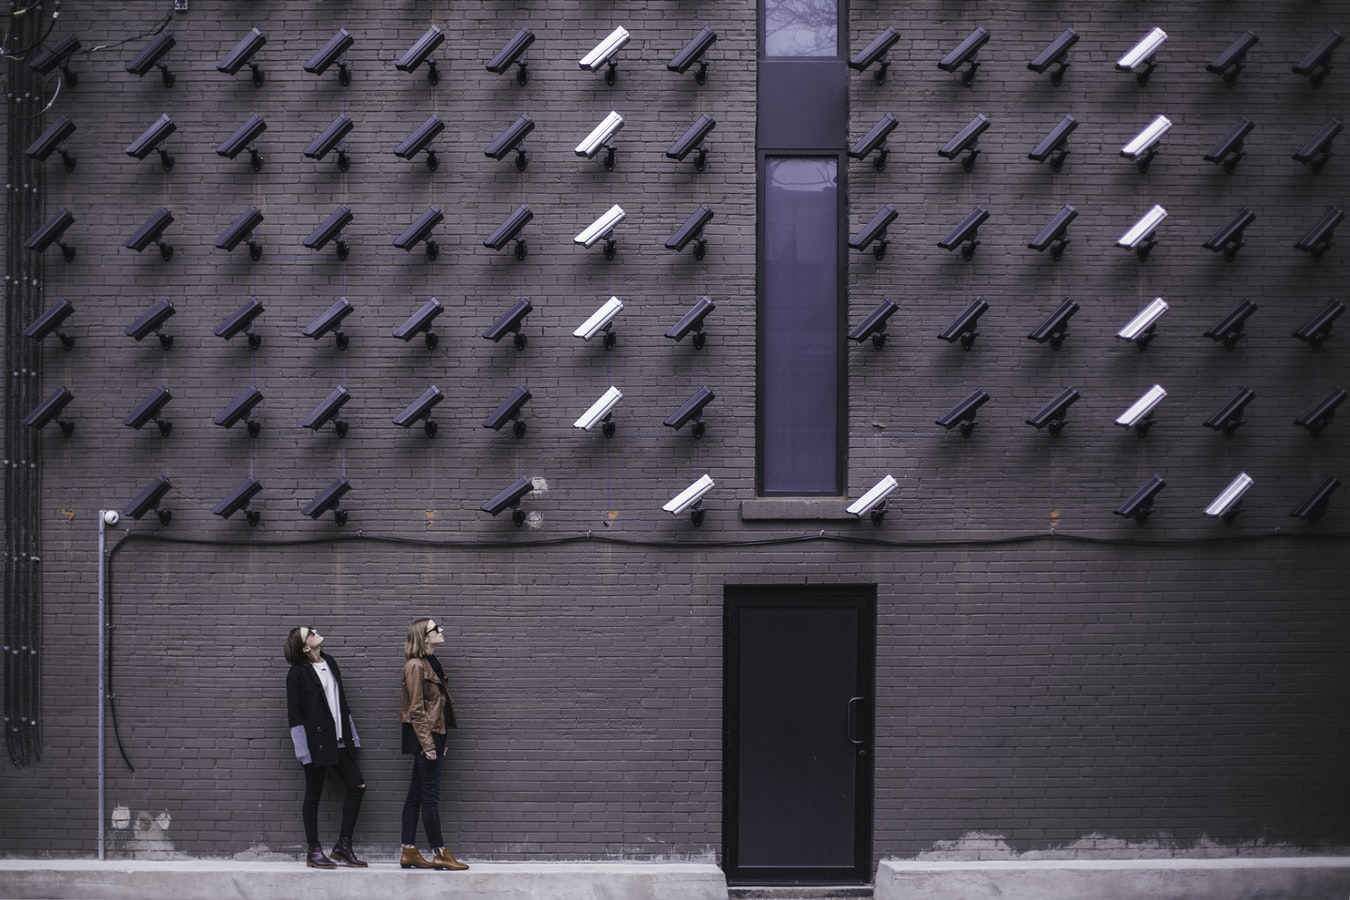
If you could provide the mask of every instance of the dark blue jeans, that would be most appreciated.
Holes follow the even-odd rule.
[[[444,846],[439,809],[440,792],[445,742],[443,735],[434,735],[437,746],[437,758],[429,761],[423,753],[414,755],[411,779],[402,812],[401,844],[415,847],[417,822],[420,815],[430,847],[434,850]]]

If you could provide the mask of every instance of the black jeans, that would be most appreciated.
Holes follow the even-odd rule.
[[[350,839],[353,834],[365,790],[364,780],[351,750],[345,747],[338,747],[338,763],[334,766],[304,765],[305,793],[302,808],[302,818],[309,848],[320,847],[318,832],[318,808],[327,775],[330,770],[335,771],[346,787],[346,795],[343,805],[341,829],[338,836]]]
[[[420,814],[429,845],[434,850],[444,846],[439,809],[439,804],[445,742],[445,735],[433,735],[437,751],[437,759],[429,760],[420,752],[414,756],[410,785],[403,807],[401,843],[406,846],[415,846],[417,822]]]

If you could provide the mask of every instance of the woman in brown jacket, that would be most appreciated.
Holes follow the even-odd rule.
[[[435,649],[444,642],[443,628],[430,618],[418,618],[409,627],[405,647],[400,714],[403,753],[414,757],[411,781],[403,808],[400,864],[402,868],[429,868],[458,871],[468,869],[444,846],[439,811],[440,786],[447,730],[456,726],[452,699],[449,694],[443,669],[435,656]],[[433,853],[430,862],[422,856],[414,843],[419,812]]]

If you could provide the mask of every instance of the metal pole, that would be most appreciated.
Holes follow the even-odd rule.
[[[105,733],[106,621],[105,572],[106,560],[106,539],[105,532],[107,521],[110,515],[116,523],[117,512],[100,510],[98,525],[98,672],[97,680],[98,700],[98,737],[97,741],[98,767],[98,803],[97,858],[104,861],[105,815]]]

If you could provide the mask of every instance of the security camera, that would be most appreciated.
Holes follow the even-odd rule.
[[[589,52],[579,60],[580,67],[594,72],[607,65],[606,83],[611,85],[615,83],[617,76],[617,62],[614,58],[620,49],[630,41],[630,33],[620,25],[606,36]]]
[[[56,420],[63,435],[68,437],[73,433],[74,423],[58,417],[64,409],[74,397],[72,392],[63,384],[55,391],[44,399],[23,421],[26,426],[38,429],[45,427],[49,422]]]
[[[888,244],[887,231],[899,214],[894,206],[887,204],[882,207],[869,222],[849,240],[848,246],[853,249],[864,251],[874,243],[873,254],[876,259],[883,258]]]
[[[424,424],[424,432],[429,437],[434,437],[437,431],[437,424],[430,418],[432,409],[444,399],[444,394],[433,384],[391,420],[394,424],[405,429],[411,427],[415,422],[422,420]]]
[[[898,118],[888,113],[872,126],[864,136],[850,146],[848,153],[851,158],[864,159],[873,152],[878,153],[873,165],[878,171],[883,170],[890,151],[886,147],[888,137],[898,125]]]
[[[140,253],[152,242],[158,246],[163,261],[172,259],[174,249],[167,241],[163,240],[163,233],[174,220],[173,215],[165,208],[161,208],[150,215],[126,241],[123,246]]]
[[[1167,216],[1167,210],[1160,205],[1155,205],[1147,212],[1116,241],[1117,247],[1134,250],[1141,261],[1146,259],[1156,242],[1154,235],[1158,227]]]
[[[1026,420],[1026,424],[1033,426],[1038,430],[1046,429],[1052,437],[1057,437],[1065,425],[1067,408],[1079,399],[1080,395],[1078,391],[1072,387],[1066,387],[1052,399]]]
[[[1325,123],[1313,137],[1308,140],[1300,149],[1293,154],[1293,159],[1299,162],[1309,164],[1314,173],[1320,173],[1331,156],[1331,146],[1333,139],[1342,131],[1343,126],[1340,120],[1333,118]]]
[[[1346,306],[1342,301],[1332,300],[1328,305],[1311,319],[1298,329],[1292,332],[1293,336],[1309,344],[1314,351],[1319,350],[1322,344],[1330,337],[1333,324],[1338,317],[1345,312]]]
[[[126,72],[143,77],[153,67],[157,65],[161,71],[163,85],[167,88],[174,86],[175,77],[166,64],[159,62],[175,44],[175,38],[171,32],[164,31],[153,37],[150,41],[126,66]]]
[[[62,207],[35,232],[24,241],[25,249],[39,253],[44,251],[54,243],[60,248],[64,259],[68,262],[74,259],[76,252],[74,247],[65,243],[61,238],[75,219],[68,209]]]
[[[692,332],[694,336],[692,342],[696,349],[702,349],[706,342],[706,334],[704,330],[704,320],[716,308],[716,304],[709,296],[704,296],[697,301],[670,329],[665,332],[666,337],[678,342]]]
[[[1117,60],[1115,67],[1119,71],[1135,73],[1139,85],[1146,84],[1155,66],[1155,55],[1167,40],[1168,36],[1163,29],[1155,27],[1147,33],[1128,51]]]
[[[1134,343],[1143,351],[1154,337],[1156,323],[1170,307],[1163,297],[1157,297],[1142,309],[1118,331],[1117,337],[1124,341]]]
[[[152,152],[158,150],[164,171],[172,170],[175,159],[164,149],[159,146],[167,137],[176,131],[176,125],[167,114],[162,114],[159,118],[147,128],[130,144],[124,148],[124,153],[139,160],[143,159]]]
[[[714,480],[706,473],[662,506],[663,510],[675,515],[680,515],[687,511],[691,511],[691,521],[696,527],[702,524],[704,511],[700,508],[703,497],[712,490],[715,485]]]
[[[434,350],[438,342],[438,338],[431,329],[433,320],[443,312],[443,306],[437,298],[432,297],[407,319],[393,332],[392,336],[409,343],[418,333],[425,333],[425,342],[427,349]]]
[[[1172,122],[1166,116],[1158,115],[1148,125],[1121,149],[1120,155],[1135,162],[1140,172],[1146,171],[1157,153],[1158,146],[1162,138],[1172,127]]]
[[[263,398],[261,391],[255,386],[247,389],[240,394],[223,410],[213,420],[214,424],[222,427],[229,428],[239,421],[244,420]],[[260,432],[262,424],[255,419],[247,422],[247,430],[250,437],[256,437]]]
[[[605,345],[607,349],[612,347],[616,341],[616,337],[612,329],[612,321],[625,306],[616,296],[611,296],[573,332],[575,336],[587,341],[601,333],[605,333]]]
[[[898,482],[891,474],[887,474],[855,501],[846,508],[846,512],[859,518],[869,515],[874,526],[879,526],[883,520],[886,510],[885,502],[887,497],[898,487]]]
[[[1028,63],[1028,69],[1041,75],[1053,66],[1057,66],[1050,74],[1051,83],[1056,86],[1061,84],[1069,64],[1067,60],[1068,51],[1079,39],[1077,32],[1070,28],[1065,30]]]
[[[249,346],[255,350],[259,348],[261,343],[261,338],[252,331],[252,325],[254,321],[264,310],[264,306],[258,298],[253,296],[214,329],[214,334],[226,340],[231,340],[235,335],[247,330]]]
[[[344,28],[340,28],[327,43],[314,54],[303,67],[308,74],[322,75],[335,61],[339,67],[339,81],[342,86],[350,85],[351,76],[345,61],[339,59],[354,44],[354,37]]]
[[[1050,161],[1052,171],[1059,172],[1068,153],[1067,144],[1068,137],[1078,126],[1077,120],[1072,115],[1065,115],[1056,125],[1028,154],[1029,159],[1039,162]]]
[[[1297,249],[1310,253],[1314,260],[1320,260],[1326,251],[1332,247],[1335,228],[1345,217],[1345,213],[1340,208],[1332,207],[1314,225],[1295,246]]]
[[[519,205],[504,221],[497,226],[483,242],[484,247],[499,251],[508,243],[515,241],[515,257],[519,260],[525,259],[527,254],[526,241],[519,235],[523,229],[535,216],[528,205]]]
[[[574,422],[574,427],[589,432],[597,423],[604,422],[602,430],[606,437],[611,437],[614,432],[614,424],[612,420],[612,410],[622,398],[623,394],[617,387],[611,386]]]
[[[1293,67],[1293,71],[1308,78],[1314,87],[1320,86],[1331,68],[1331,58],[1334,51],[1345,39],[1339,31],[1332,29]]]
[[[482,334],[483,338],[498,343],[506,334],[514,334],[514,342],[517,349],[522,349],[526,346],[527,338],[520,330],[524,319],[533,309],[532,303],[524,298],[520,298],[486,330]]]
[[[1297,506],[1291,511],[1290,516],[1316,524],[1325,512],[1331,495],[1340,485],[1340,480],[1333,476],[1328,476]]]
[[[702,420],[702,410],[715,398],[715,394],[708,387],[704,386],[698,389],[690,398],[664,420],[663,425],[677,430],[687,423],[692,421],[691,432],[696,439],[701,438],[705,432],[705,426]]]
[[[1134,518],[1138,524],[1143,524],[1153,511],[1155,497],[1167,484],[1161,475],[1155,474],[1138,489],[1115,510],[1115,514],[1128,518]]]
[[[490,414],[482,421],[482,427],[500,431],[508,421],[513,423],[513,434],[518,438],[523,437],[526,431],[526,424],[521,415],[522,408],[533,396],[525,385],[520,385]]]
[[[402,159],[411,160],[420,152],[427,151],[426,163],[429,170],[436,170],[438,162],[435,152],[429,145],[446,128],[444,123],[436,114],[429,117],[395,148],[394,154]]]
[[[990,38],[990,32],[982,26],[977,26],[962,42],[939,61],[938,68],[948,72],[955,72],[963,66],[969,66],[962,76],[962,81],[967,87],[971,86],[980,63],[975,57],[978,51]]]
[[[1206,516],[1214,518],[1222,518],[1226,524],[1231,523],[1233,519],[1240,511],[1242,498],[1255,481],[1245,472],[1240,472],[1203,511]]]
[[[43,75],[48,75],[55,69],[60,68],[65,84],[72,87],[78,82],[77,75],[69,69],[69,58],[83,46],[74,33],[67,33],[53,43],[44,47],[34,55],[28,65],[30,69]]]
[[[40,341],[50,334],[55,333],[66,350],[73,348],[75,342],[74,338],[60,331],[61,324],[76,310],[67,298],[59,298],[56,302],[30,323],[23,332],[25,336],[37,341]]]
[[[525,150],[521,145],[525,138],[534,130],[535,122],[529,115],[521,115],[504,131],[485,148],[484,153],[488,157],[499,161],[514,150],[516,154],[516,168],[522,172],[527,165],[528,157]]]
[[[1207,70],[1222,77],[1226,85],[1233,86],[1243,68],[1247,53],[1260,40],[1254,31],[1246,30],[1231,42],[1222,53],[1206,66]]]
[[[339,417],[341,409],[350,399],[350,394],[344,387],[339,385],[324,398],[310,413],[302,422],[302,427],[317,431],[330,421],[334,422],[336,435],[344,438],[348,429],[348,424]]]
[[[394,240],[394,245],[400,249],[410,252],[417,243],[425,241],[427,259],[435,259],[440,251],[437,245],[431,238],[431,233],[437,224],[443,220],[444,215],[440,209],[434,206],[430,206]]]
[[[706,113],[701,115],[685,132],[670,145],[666,152],[667,157],[681,162],[697,147],[698,153],[695,159],[695,170],[701,172],[705,170],[708,150],[704,142],[708,134],[715,128],[716,122],[712,116]]]
[[[267,129],[266,121],[259,115],[253,114],[228,138],[216,147],[217,155],[233,160],[245,149],[249,151],[251,168],[254,172],[262,170],[263,159],[253,142]]]
[[[961,160],[964,171],[971,171],[979,152],[977,144],[979,136],[992,124],[988,117],[981,114],[974,118],[943,146],[936,151],[942,157],[951,160],[964,153],[968,154]]]
[[[1141,438],[1151,427],[1153,423],[1153,414],[1159,404],[1167,395],[1167,391],[1160,385],[1155,384],[1142,395],[1116,418],[1115,423],[1119,426],[1128,429],[1134,428]]]
[[[1062,256],[1069,239],[1067,235],[1068,226],[1079,216],[1078,212],[1072,205],[1064,205],[1061,209],[1041,231],[1026,245],[1031,249],[1042,253],[1049,247],[1052,259],[1059,260]]]
[[[706,53],[717,39],[717,34],[711,27],[705,26],[685,44],[682,48],[667,64],[668,70],[682,75],[697,62],[700,67],[695,74],[695,82],[702,86],[706,81],[708,63]]]
[[[348,512],[341,509],[341,500],[351,489],[350,482],[344,477],[339,477],[330,483],[312,500],[302,508],[302,514],[316,520],[329,511],[334,512],[335,523],[340,526],[345,525],[348,519]]]
[[[1223,432],[1225,437],[1231,437],[1244,422],[1243,413],[1244,409],[1256,396],[1254,392],[1247,387],[1243,387],[1216,412],[1203,423],[1204,427]]]
[[[971,259],[979,243],[978,236],[978,229],[989,217],[988,211],[982,206],[977,206],[951,231],[937,244],[940,248],[950,251],[960,247],[963,259]]]
[[[626,214],[620,205],[615,204],[593,222],[574,237],[574,243],[589,248],[604,237],[606,243],[605,254],[607,259],[612,259],[614,255],[615,242],[612,236],[613,229],[626,218]]]
[[[703,236],[704,227],[714,216],[713,210],[705,204],[701,204],[695,211],[665,243],[666,248],[680,253],[691,241],[695,241],[695,248],[694,255],[696,259],[703,259],[706,252],[706,240]]]
[[[250,476],[237,486],[223,499],[212,508],[212,513],[228,520],[236,512],[245,511],[246,520],[250,526],[256,526],[260,520],[260,513],[255,510],[251,509],[251,499],[262,490],[262,484],[255,478]]]
[[[528,82],[527,63],[520,58],[536,39],[532,30],[526,27],[522,27],[485,65],[486,69],[495,74],[503,74],[513,65],[518,65],[517,82],[522,85]]]
[[[254,87],[261,87],[264,81],[264,77],[259,65],[251,61],[253,56],[266,42],[266,36],[255,27],[250,30],[217,65],[217,70],[232,77],[247,63],[250,67]]]
[[[948,430],[958,426],[963,437],[969,437],[977,423],[975,420],[978,409],[990,399],[990,395],[983,389],[976,389],[940,418],[936,420],[936,424]]]
[[[874,348],[879,350],[884,345],[887,338],[886,327],[888,320],[899,308],[898,304],[889,297],[885,297],[860,323],[849,331],[848,338],[859,343],[871,337]]]
[[[342,330],[342,322],[354,311],[354,307],[346,297],[339,297],[326,311],[306,325],[302,331],[303,335],[312,339],[318,340],[330,332],[335,333],[338,350],[345,350],[348,345],[348,338]]]
[[[161,474],[156,476],[151,482],[127,507],[122,510],[122,515],[138,520],[153,509],[162,525],[168,525],[171,520],[171,512],[160,508],[160,504],[163,498],[175,485],[165,476]]]
[[[1235,171],[1237,165],[1245,155],[1243,144],[1246,136],[1254,127],[1254,122],[1242,116],[1204,156],[1205,161],[1223,165],[1226,172],[1230,174]]]
[[[1313,437],[1319,436],[1322,430],[1332,422],[1336,408],[1347,398],[1347,393],[1344,388],[1338,386],[1326,397],[1315,404],[1299,418],[1294,420],[1294,424],[1307,429]]]
[[[976,330],[979,318],[989,309],[989,303],[977,296],[952,320],[938,334],[939,338],[950,343],[954,343],[959,340],[963,349],[969,350],[978,334]]]
[[[432,24],[398,60],[395,64],[397,71],[412,72],[425,62],[428,66],[428,81],[433,85],[439,83],[439,75],[435,61],[429,57],[445,41],[445,33],[438,27]]]
[[[1255,218],[1255,213],[1249,208],[1245,207],[1240,210],[1203,245],[1207,249],[1216,252],[1222,251],[1225,259],[1231,261],[1235,258],[1241,247],[1245,245],[1243,238],[1244,231]]]
[[[114,510],[102,510],[102,519],[105,524],[111,526],[116,525],[120,520],[120,514]]]
[[[302,243],[306,247],[315,250],[321,249],[336,238],[336,246],[338,259],[347,259],[349,252],[348,244],[340,237],[341,232],[350,224],[354,217],[351,209],[344,204],[340,204],[326,220],[314,229]]]
[[[1067,298],[1028,335],[1028,339],[1041,343],[1049,343],[1053,350],[1058,350],[1067,336],[1069,319],[1080,309],[1080,304],[1071,298]]]
[[[592,159],[602,148],[607,149],[605,164],[606,169],[612,170],[615,165],[616,149],[608,143],[624,125],[624,118],[615,111],[611,110],[574,149],[576,156]]]
[[[512,521],[517,527],[525,522],[525,513],[518,507],[524,496],[533,490],[533,482],[529,476],[521,476],[481,506],[481,510],[495,516],[507,509],[512,509]]]
[[[139,430],[152,420],[154,420],[162,437],[168,437],[172,430],[172,423],[160,417],[160,413],[172,398],[172,394],[165,386],[161,385],[145,397],[131,412],[124,420],[124,426]]]
[[[253,239],[253,232],[264,219],[263,214],[256,206],[250,206],[217,238],[214,247],[231,252],[241,242],[246,242],[252,259],[256,260],[262,257],[262,245]]]
[[[124,334],[139,342],[151,334],[158,334],[162,348],[166,350],[172,345],[172,338],[161,333],[161,329],[167,320],[176,313],[176,309],[168,299],[161,299],[152,305],[150,309],[138,317],[125,329]]]
[[[888,55],[889,50],[900,40],[900,35],[894,27],[887,27],[861,50],[848,60],[848,67],[858,71],[863,71],[879,63],[878,69],[874,77],[877,84],[884,83],[890,62]]]
[[[338,163],[340,171],[347,171],[350,163],[346,151],[339,146],[344,139],[354,128],[354,121],[346,114],[341,112],[302,152],[308,158],[320,160],[336,148],[338,152]]]
[[[61,146],[77,128],[74,123],[68,116],[62,115],[53,121],[32,144],[25,149],[25,156],[38,161],[44,161],[54,152],[58,152],[62,158],[66,171],[74,171],[76,164],[76,157]]]
[[[1227,350],[1232,350],[1243,336],[1244,332],[1246,319],[1258,309],[1257,305],[1250,300],[1242,300],[1235,308],[1228,313],[1215,325],[1205,332],[1205,336],[1222,343]]]

